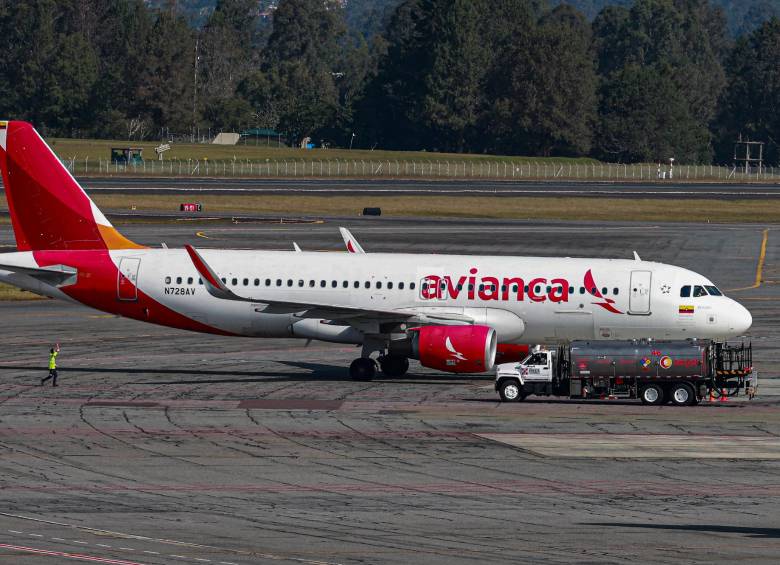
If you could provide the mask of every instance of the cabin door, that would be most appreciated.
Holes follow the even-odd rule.
[[[636,315],[650,315],[651,282],[652,274],[650,271],[632,271],[631,278],[629,305],[629,313]]]

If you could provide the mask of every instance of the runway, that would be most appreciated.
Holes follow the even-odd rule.
[[[770,229],[762,262],[758,257],[766,226],[392,219],[388,218],[322,218],[323,224],[291,224],[200,222],[123,225],[120,230],[132,239],[148,245],[192,243],[201,247],[292,248],[292,240],[304,248],[343,253],[337,226],[349,226],[368,252],[420,252],[630,257],[634,249],[645,259],[669,262],[703,273],[752,310],[755,324],[748,335],[762,379],[758,399],[680,408],[642,406],[634,402],[530,400],[520,404],[499,404],[490,377],[445,375],[413,365],[409,377],[362,383],[349,381],[345,368],[357,352],[351,347],[286,340],[233,339],[186,333],[109,316],[79,306],[48,301],[0,304],[0,486],[0,562],[41,564],[74,561],[156,564],[343,563],[692,563],[775,562],[780,550],[780,478],[776,458],[780,448],[780,337],[775,279],[780,271],[780,234]],[[34,386],[45,371],[46,351],[55,340],[62,343],[60,387]],[[9,226],[0,226],[0,244],[14,245]],[[764,279],[754,283],[760,265]]]
[[[455,180],[373,179],[247,179],[225,178],[173,178],[94,177],[79,179],[89,193],[199,194],[356,195],[427,195],[532,197],[568,196],[587,197],[628,198],[763,199],[780,197],[780,184],[758,183],[717,183],[662,181],[658,182],[592,181],[569,181],[554,179],[547,181],[514,181],[483,179]]]

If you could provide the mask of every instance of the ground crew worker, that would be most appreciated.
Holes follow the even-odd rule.
[[[42,387],[47,380],[52,379],[53,383],[52,386],[55,387],[57,386],[57,377],[56,358],[60,350],[59,344],[56,344],[55,348],[50,349],[49,367],[49,373],[47,377],[41,379],[41,385]]]

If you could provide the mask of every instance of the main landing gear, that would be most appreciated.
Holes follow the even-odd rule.
[[[409,368],[409,361],[407,357],[396,355],[382,355],[377,360],[383,374],[389,377],[400,377],[406,374]],[[375,377],[377,368],[377,362],[369,357],[361,357],[352,362],[349,369],[350,378],[357,381],[370,381]]]

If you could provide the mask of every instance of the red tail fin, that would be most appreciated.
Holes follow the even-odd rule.
[[[142,247],[126,239],[115,229],[100,211],[34,128],[27,122],[0,122],[0,166],[18,251],[55,250],[113,249],[138,248]]]

